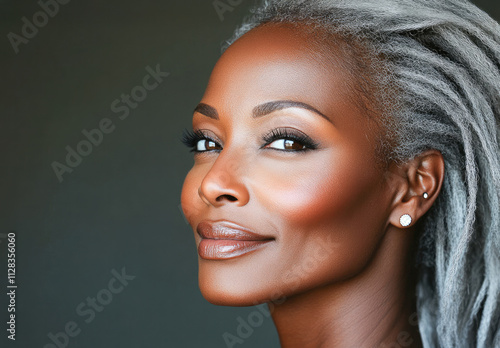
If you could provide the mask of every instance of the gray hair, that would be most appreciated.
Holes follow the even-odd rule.
[[[375,67],[374,80],[380,92],[375,98],[390,109],[382,118],[387,130],[386,153],[392,161],[404,162],[429,149],[440,150],[445,160],[445,176],[441,193],[431,209],[422,219],[418,261],[419,277],[416,290],[420,332],[425,347],[500,347],[500,147],[500,26],[484,12],[465,0],[267,0],[255,9],[226,44],[226,48],[247,31],[264,24],[281,22],[288,23],[307,22],[324,31],[346,38],[345,42],[354,49],[353,39],[367,49],[374,61],[383,56],[384,70],[366,61]],[[393,89],[397,86],[397,101],[386,92]]]

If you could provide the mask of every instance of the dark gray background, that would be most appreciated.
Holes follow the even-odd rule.
[[[193,108],[201,98],[211,70],[220,54],[220,46],[246,14],[253,1],[244,0],[220,20],[211,1],[144,1],[112,0],[72,1],[59,7],[59,12],[26,44],[20,44],[17,55],[6,38],[9,32],[20,34],[23,16],[30,18],[41,8],[36,1],[0,0],[1,67],[0,198],[0,347],[42,347],[50,342],[48,334],[63,331],[67,322],[76,321],[81,332],[69,341],[69,347],[225,347],[222,336],[225,331],[235,335],[239,317],[246,318],[256,308],[231,308],[211,305],[202,298],[197,285],[197,258],[192,231],[183,218],[179,207],[182,182],[192,163],[192,156],[179,141],[183,128],[189,128]],[[104,117],[112,119],[115,129],[70,173],[65,173],[60,184],[50,165],[54,161],[64,163],[67,145],[73,148],[83,139],[82,130],[95,128]],[[122,121],[110,109],[111,102],[141,83],[148,66],[157,66],[171,74],[155,89]],[[6,252],[5,234],[12,230],[17,232],[17,322],[16,343],[7,339]],[[77,306],[107,287],[113,269],[119,271],[124,267],[134,278],[88,325],[75,311]],[[278,338],[271,320],[267,318],[239,347],[279,347]],[[477,4],[498,20],[500,16],[500,5],[497,0],[476,0]]]

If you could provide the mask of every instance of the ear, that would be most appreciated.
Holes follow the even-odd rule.
[[[392,164],[389,169],[392,178],[397,180],[394,181],[396,190],[393,197],[392,208],[388,222],[394,226],[400,228],[408,228],[414,226],[417,221],[428,211],[436,199],[440,191],[444,177],[445,166],[442,154],[437,150],[429,150],[422,153],[411,160],[401,165]],[[410,220],[406,215],[401,222],[401,217],[406,214],[412,218],[410,224],[405,226]]]

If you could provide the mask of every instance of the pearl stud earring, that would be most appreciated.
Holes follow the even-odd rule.
[[[429,196],[427,192],[424,192],[423,194],[423,198],[426,199],[429,197]]]
[[[410,225],[412,221],[412,219],[410,215],[409,214],[405,214],[400,217],[400,222],[401,226],[406,227]]]

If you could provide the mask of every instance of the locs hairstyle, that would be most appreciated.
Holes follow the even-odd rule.
[[[484,12],[465,0],[268,0],[257,7],[227,43],[226,47],[252,28],[274,22],[309,23],[315,32],[327,33],[320,40],[328,45],[328,37],[340,38],[351,53],[362,52],[361,58],[347,63],[353,75],[358,71],[369,72],[368,81],[372,88],[364,88],[361,81],[356,89],[368,100],[373,100],[382,113],[379,117],[386,131],[380,147],[385,160],[403,162],[428,149],[438,149],[444,156],[446,173],[440,196],[421,223],[421,233],[417,263],[419,277],[416,291],[420,333],[425,347],[500,347],[500,205],[500,26]]]

